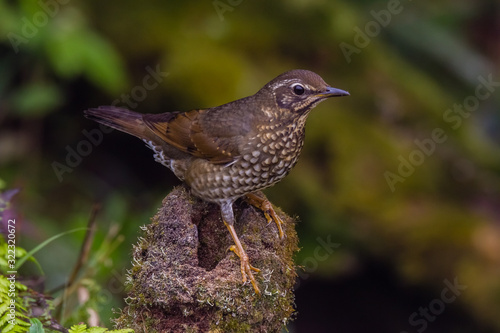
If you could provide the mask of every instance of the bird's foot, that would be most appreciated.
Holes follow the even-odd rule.
[[[261,210],[266,218],[268,223],[270,223],[273,221],[276,223],[279,233],[280,240],[284,238],[284,233],[282,227],[284,223],[282,219],[277,215],[271,204],[269,200],[263,198],[253,193],[246,194],[246,199],[248,203]]]
[[[235,253],[240,259],[241,267],[241,271],[243,283],[247,283],[247,276],[251,283],[256,293],[256,294],[260,295],[260,290],[254,277],[252,271],[259,272],[261,270],[250,265],[248,257],[246,253],[243,248],[239,249],[236,245],[232,245],[229,249]]]
[[[250,265],[248,256],[243,248],[238,236],[234,227],[234,216],[232,208],[232,201],[228,201],[221,204],[221,212],[223,219],[224,223],[228,229],[233,240],[234,244],[229,249],[235,253],[240,259],[241,267],[241,271],[243,282],[244,283],[249,279],[257,295],[260,295],[260,291],[258,287],[257,282],[253,275],[252,271],[260,272],[260,270]]]

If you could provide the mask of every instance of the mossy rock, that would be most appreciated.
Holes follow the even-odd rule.
[[[275,223],[268,224],[264,214],[242,200],[236,202],[234,206],[236,219],[235,228],[253,266],[262,270],[255,275],[262,295],[256,295],[250,283],[242,284],[239,258],[228,249],[233,243],[228,231],[221,220],[219,207],[191,196],[185,187],[177,187],[164,199],[163,204],[150,224],[143,227],[143,234],[133,251],[132,268],[127,280],[128,288],[127,306],[116,321],[118,328],[133,328],[137,332],[279,332],[294,315],[294,296],[293,289],[296,276],[293,255],[298,250],[294,219],[280,213],[284,223],[285,238],[280,240]]]

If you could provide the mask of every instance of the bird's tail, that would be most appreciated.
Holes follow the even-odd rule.
[[[97,108],[92,108],[84,111],[85,117],[105,125],[143,139],[147,136],[147,127],[144,123],[142,116],[142,114],[125,109],[113,106],[100,106]]]

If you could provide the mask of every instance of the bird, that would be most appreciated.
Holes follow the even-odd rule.
[[[306,119],[315,105],[331,97],[348,96],[349,92],[329,86],[318,74],[308,70],[294,69],[277,76],[252,95],[216,107],[154,114],[143,114],[115,106],[101,106],[84,110],[85,117],[143,140],[148,147],[153,150],[155,160],[168,168],[182,181],[187,184],[194,196],[219,205],[222,219],[234,242],[230,248],[239,258],[243,284],[250,280],[256,295],[261,293],[253,273],[261,270],[252,266],[234,228],[235,218],[233,211],[233,203],[242,196],[252,205],[262,210],[268,222],[275,221],[281,240],[284,236],[281,219],[275,212],[270,202],[255,193],[273,185],[283,179],[296,164],[304,144]]]

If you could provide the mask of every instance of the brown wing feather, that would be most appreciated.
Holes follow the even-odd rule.
[[[199,121],[200,115],[207,111],[205,110],[193,110],[183,113],[178,113],[166,119],[162,118],[163,114],[157,115],[148,114],[143,116],[144,122],[154,134],[161,138],[167,143],[182,151],[190,154],[196,157],[205,158],[216,164],[222,164],[232,162],[237,155],[238,151],[236,143],[231,144],[229,138],[224,138],[208,135],[203,129]]]

